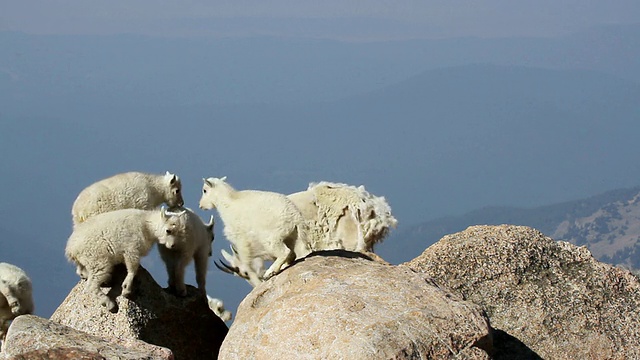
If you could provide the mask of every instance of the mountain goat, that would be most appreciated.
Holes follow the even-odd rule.
[[[164,243],[181,243],[185,235],[186,220],[184,214],[167,214],[164,208],[157,210],[122,209],[96,215],[77,225],[74,229],[67,242],[65,253],[68,260],[76,264],[78,275],[88,280],[87,289],[95,294],[100,301],[109,311],[113,311],[116,306],[115,302],[102,292],[100,286],[111,278],[111,274],[115,265],[124,263],[128,273],[122,284],[122,295],[126,297],[132,293],[132,283],[140,264],[141,257],[146,256],[155,242]]]
[[[232,318],[232,313],[224,308],[224,304],[222,300],[215,298],[213,298],[208,295],[207,296],[208,304],[211,310],[219,317],[224,321],[227,322],[231,320]]]
[[[384,197],[376,197],[365,190],[364,186],[357,187],[340,183],[320,182],[310,184],[307,190],[288,195],[289,199],[298,207],[308,224],[310,243],[313,251],[340,249],[361,252],[371,257],[377,257],[373,253],[374,245],[384,240],[390,229],[397,227],[397,220],[392,216],[390,207]],[[215,263],[216,267],[225,272],[237,275],[248,280],[248,273],[252,272],[260,274],[264,271],[263,261],[257,259],[249,263],[243,263],[238,256],[236,249],[232,245],[231,253],[220,250],[226,262]],[[384,261],[378,257],[377,261]]]
[[[227,177],[219,178],[210,177],[204,180],[201,199],[199,204],[202,209],[211,209],[216,208],[224,224],[224,234],[237,250],[237,254],[240,261],[247,264],[256,258],[274,261],[261,278],[254,271],[248,274],[251,283],[256,286],[264,279],[270,278],[292,263],[296,258],[308,255],[311,250],[307,238],[307,232],[305,220],[296,206],[285,195],[273,192],[253,190],[237,191],[225,181]]]
[[[110,211],[129,208],[148,210],[157,208],[165,202],[169,208],[181,207],[184,203],[181,191],[181,182],[178,176],[167,171],[164,175],[160,175],[137,172],[121,173],[94,183],[81,191],[74,202],[72,208],[72,217],[74,226],[85,221],[92,216]]]
[[[0,344],[4,339],[10,323],[15,317],[25,314],[32,314],[34,310],[34,304],[32,294],[32,283],[25,271],[18,267],[8,263],[0,262]]]
[[[181,241],[173,243],[168,241],[163,244],[158,243],[158,250],[162,259],[165,263],[168,275],[168,281],[169,289],[175,291],[178,296],[185,296],[187,293],[185,282],[185,270],[189,263],[193,260],[195,265],[196,280],[198,287],[201,291],[205,292],[206,288],[206,278],[208,259],[211,254],[212,244],[214,237],[213,229],[214,225],[214,218],[211,216],[209,223],[205,224],[198,215],[194,213],[191,209],[186,208],[182,209],[186,218],[185,237],[175,239]]]
[[[384,197],[375,196],[366,191],[364,186],[357,187],[350,185],[323,181],[318,183],[311,183],[306,191],[295,193],[288,196],[300,210],[309,224],[313,250],[345,249],[350,251],[367,252],[373,252],[374,245],[384,240],[391,228],[397,227],[397,220],[392,216],[390,207]]]

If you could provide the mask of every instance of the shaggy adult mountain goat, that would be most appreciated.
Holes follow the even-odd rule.
[[[0,265],[0,345],[4,339],[11,320],[20,315],[27,314],[32,314],[34,310],[34,304],[32,296],[32,282],[25,272],[20,268],[11,264],[2,262]]]
[[[206,291],[206,279],[208,259],[211,254],[212,244],[214,237],[213,229],[214,225],[214,218],[211,216],[209,223],[205,224],[198,215],[194,213],[191,209],[185,208],[180,211],[183,211],[186,218],[185,236],[182,238],[176,238],[176,242],[170,242],[168,241],[163,244],[158,243],[158,250],[167,268],[169,289],[175,291],[178,296],[185,296],[187,293],[185,282],[185,269],[193,259],[195,266],[196,281],[199,289],[204,292]]]
[[[178,176],[167,171],[165,175],[160,175],[137,172],[122,173],[99,181],[82,190],[76,199],[72,207],[72,217],[74,226],[85,221],[92,216],[110,211],[129,208],[148,210],[154,209],[165,203],[170,208],[178,207],[184,204],[181,192],[181,182]]]
[[[216,208],[224,224],[224,233],[226,237],[234,246],[241,262],[249,264],[254,259],[273,260],[273,263],[264,274],[263,279],[267,279],[276,274],[291,263],[298,257],[306,256],[311,250],[308,243],[306,226],[304,218],[296,206],[285,195],[273,192],[253,190],[236,191],[232,186],[225,182],[226,178],[212,178],[204,179],[202,196],[200,200],[200,206],[203,210]],[[263,280],[254,272],[249,272],[249,280],[255,286]]]
[[[356,187],[348,184],[324,182],[311,183],[306,191],[295,193],[288,196],[300,210],[305,218],[309,223],[312,250],[344,249],[349,251],[368,252],[373,252],[374,245],[384,240],[391,228],[397,227],[397,220],[392,216],[390,207],[384,197],[375,196],[366,191],[365,186]]]
[[[155,242],[164,243],[182,243],[186,230],[186,216],[178,214],[169,214],[163,209],[157,210],[123,209],[96,215],[77,225],[67,242],[65,253],[68,260],[76,264],[78,274],[83,278],[88,279],[87,289],[95,294],[103,306],[106,306],[109,311],[113,311],[116,306],[115,302],[102,292],[100,288],[102,284],[108,281],[115,265],[124,263],[128,273],[122,284],[122,295],[126,297],[132,293],[132,283],[140,264],[141,257],[147,255]]]

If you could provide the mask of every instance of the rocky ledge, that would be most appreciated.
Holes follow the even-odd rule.
[[[118,311],[112,314],[95,303],[95,299],[84,292],[84,281],[78,284],[49,320],[31,316],[19,316],[11,325],[0,359],[260,359],[283,358],[310,359],[413,359],[417,358],[460,359],[617,359],[640,358],[640,286],[638,278],[628,271],[596,261],[587,249],[551,239],[535,229],[519,226],[473,226],[464,231],[446,236],[412,261],[395,266],[363,254],[343,251],[328,251],[312,254],[257,287],[242,301],[230,329],[208,309],[205,296],[191,286],[186,299],[167,294],[143,268],[134,281],[134,293],[130,300],[117,296]],[[119,289],[104,288],[116,297]]]

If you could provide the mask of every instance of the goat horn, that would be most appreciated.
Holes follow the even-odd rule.
[[[237,274],[239,270],[237,267],[234,268],[220,260],[216,261],[214,261],[214,265],[220,270],[226,273],[231,274]]]

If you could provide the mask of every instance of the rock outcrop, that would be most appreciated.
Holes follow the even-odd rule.
[[[533,359],[541,357],[547,359],[623,359],[640,358],[640,284],[637,277],[627,271],[596,261],[586,248],[554,240],[531,228],[519,226],[473,226],[462,232],[446,236],[424,251],[422,255],[404,265],[429,277],[463,295],[465,299],[480,305],[487,311],[494,333],[495,359]]]
[[[220,359],[264,359],[271,358],[294,359],[413,359],[417,358],[458,359],[487,359],[492,343],[488,321],[481,308],[434,284],[430,279],[407,268],[387,265],[365,259],[358,253],[336,250],[314,254],[293,265],[278,275],[256,287],[240,304],[234,321],[220,351]]]
[[[51,320],[70,327],[99,337],[111,339],[117,343],[140,340],[170,349],[177,360],[188,359],[216,359],[219,348],[228,330],[223,321],[210,310],[205,293],[200,292],[192,286],[188,286],[188,295],[183,298],[174,296],[161,288],[144,268],[140,268],[133,282],[133,293],[129,300],[119,295],[121,291],[119,286],[126,273],[124,266],[115,268],[112,283],[118,286],[102,289],[115,298],[119,308],[116,313],[111,313],[99,304],[93,295],[85,291],[86,281],[81,281],[73,288],[68,296],[53,314]]]
[[[46,319],[31,315],[23,315],[14,320],[7,335],[0,358],[4,360],[55,359],[80,359],[93,360],[104,359],[137,360],[145,359],[152,360],[171,360],[175,358],[169,349],[153,345],[137,340],[130,341],[126,344],[118,344],[71,328]]]
[[[119,287],[105,288],[118,302],[118,312],[112,313],[100,306],[93,295],[84,291],[84,280],[75,287],[49,320],[30,315],[19,316],[11,325],[0,360],[35,359],[255,359],[278,358],[313,359],[335,358],[362,359],[392,358],[397,359],[433,358],[442,359],[640,359],[640,279],[628,271],[596,261],[588,250],[563,241],[556,241],[529,227],[503,225],[498,226],[473,226],[464,231],[444,237],[412,261],[396,266],[360,253],[338,250],[318,252],[298,261],[278,275],[254,288],[239,306],[231,330],[209,309],[205,295],[189,285],[187,298],[179,298],[164,291],[142,267],[134,281],[134,291],[130,300],[119,296]],[[120,284],[125,275],[123,267],[115,271],[113,283]]]

